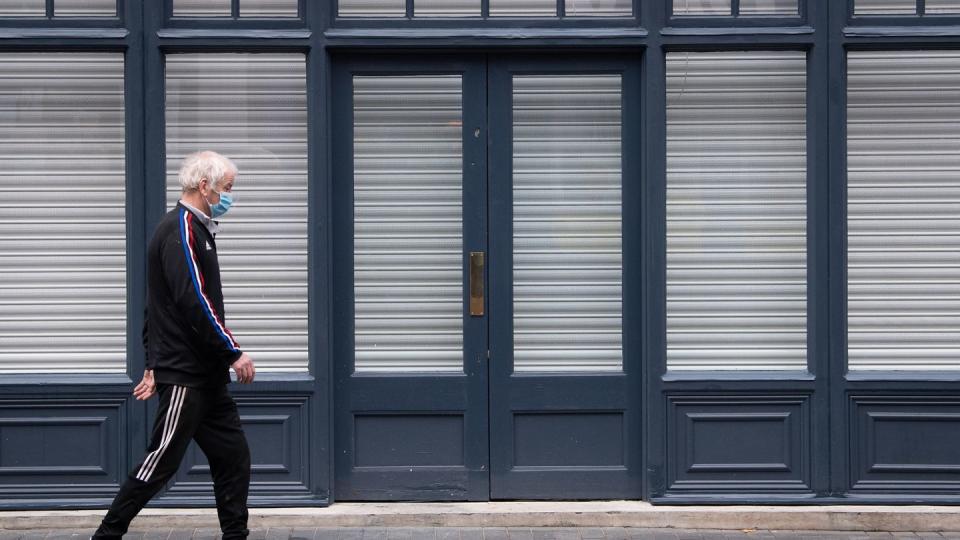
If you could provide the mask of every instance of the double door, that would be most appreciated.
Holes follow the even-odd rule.
[[[641,404],[639,292],[639,65],[635,58],[604,57],[380,56],[373,59],[355,56],[336,58],[333,80],[334,230],[335,500],[449,500],[637,498],[641,497]]]

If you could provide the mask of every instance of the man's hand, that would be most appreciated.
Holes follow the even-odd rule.
[[[246,353],[244,353],[231,365],[237,376],[237,381],[242,384],[249,384],[254,380],[255,374],[255,369],[253,361]]]
[[[146,400],[153,396],[156,392],[156,385],[154,379],[153,370],[147,369],[144,373],[143,378],[139,384],[134,389],[133,394],[137,400]]]

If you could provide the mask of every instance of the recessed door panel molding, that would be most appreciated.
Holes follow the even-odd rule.
[[[667,369],[674,370],[806,370],[807,271],[806,256],[806,55],[801,51],[768,51],[760,52],[674,52],[667,55]]]
[[[622,370],[622,232],[621,79],[619,74],[589,75],[518,75],[513,78],[513,294],[514,371],[519,372],[546,371],[612,371]]]
[[[203,149],[215,150],[232,159],[240,169],[235,188],[236,206],[219,220],[223,231],[216,240],[224,287],[226,322],[243,349],[256,360],[258,371],[303,372],[307,370],[308,313],[307,290],[307,125],[305,56],[297,53],[192,53],[169,55],[166,59],[167,206],[172,208],[182,192],[176,176],[184,156]]]
[[[411,76],[357,76],[353,78],[354,204],[354,244],[355,372],[463,372],[463,224],[462,77],[458,75],[415,75]]]

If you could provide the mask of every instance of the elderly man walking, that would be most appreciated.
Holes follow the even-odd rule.
[[[253,362],[237,343],[226,326],[215,237],[219,227],[215,219],[230,209],[237,169],[232,161],[214,152],[199,152],[186,157],[178,174],[183,193],[177,205],[159,222],[148,248],[147,311],[144,332],[147,365],[143,379],[133,391],[136,398],[144,401],[159,392],[160,402],[147,455],[130,473],[93,538],[121,538],[136,515],[175,473],[192,438],[197,442],[210,464],[223,539],[247,537],[247,501],[250,473],[250,455],[235,403],[226,388],[232,366],[240,383],[252,383],[255,373]]]

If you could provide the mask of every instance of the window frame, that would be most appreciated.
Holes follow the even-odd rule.
[[[480,15],[468,17],[415,17],[414,12],[414,0],[405,0],[407,10],[403,16],[373,18],[353,17],[343,17],[339,15],[339,5],[341,0],[331,0],[331,28],[436,28],[489,27],[557,28],[580,27],[590,28],[597,27],[636,27],[642,23],[641,15],[643,3],[653,0],[631,0],[632,14],[628,16],[566,16],[565,11],[565,0],[556,0],[557,6],[556,14],[551,16],[509,17],[489,15],[489,0],[477,0],[480,4]]]
[[[960,6],[955,14],[925,14],[926,0],[915,0],[916,12],[912,14],[879,15],[875,14],[856,15],[856,4],[858,0],[848,0],[846,5],[847,11],[846,23],[850,26],[875,26],[879,27],[896,26],[913,27],[936,26],[951,26],[960,25]]]
[[[123,28],[127,26],[128,13],[131,9],[129,0],[116,0],[116,13],[112,16],[55,16],[55,0],[45,0],[45,14],[35,16],[6,16],[0,15],[0,28]],[[137,12],[130,12],[130,18],[138,17]]]
[[[731,15],[695,15],[673,14],[674,0],[664,0],[666,4],[667,23],[671,26],[683,27],[718,28],[724,27],[745,28],[778,27],[790,27],[805,26],[809,24],[808,5],[808,0],[798,0],[798,11],[796,15],[784,16],[760,15],[739,15],[740,0],[731,0]]]
[[[221,29],[250,29],[267,28],[298,29],[306,27],[308,0],[295,0],[297,5],[298,13],[296,17],[242,17],[240,10],[240,0],[230,0],[231,10],[231,16],[211,17],[200,17],[180,16],[174,15],[174,4],[177,0],[162,0],[163,8],[163,22],[165,28],[198,28]]]

